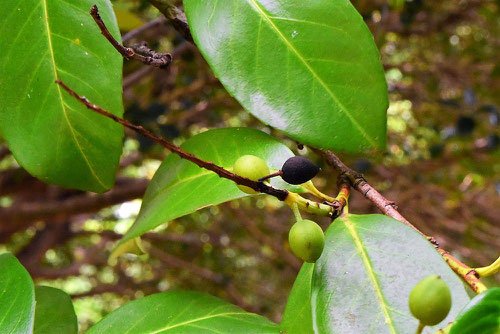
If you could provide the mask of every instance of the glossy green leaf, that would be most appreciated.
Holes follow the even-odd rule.
[[[67,187],[102,192],[112,187],[121,152],[123,131],[121,126],[108,119],[88,110],[54,83],[57,78],[61,79],[81,95],[117,115],[122,115],[122,57],[101,34],[97,26],[89,14],[90,7],[96,3],[105,22],[113,35],[119,39],[119,33],[110,2],[106,0],[10,0],[1,2],[3,14],[0,18],[0,99],[0,130],[18,162],[30,173],[45,182]]]
[[[408,304],[408,298],[411,290],[421,279],[431,274],[440,275],[450,288],[452,296],[452,309],[442,324],[452,321],[469,299],[462,283],[430,243],[415,230],[392,218],[382,215],[349,215],[334,221],[327,231],[324,253],[316,263],[313,276],[312,297],[313,326],[318,333],[415,333],[419,322],[411,315]],[[424,333],[432,332],[443,326],[438,326],[430,328],[426,327]]]
[[[500,333],[500,290],[499,286],[494,288],[491,288],[472,299],[470,303],[460,312],[450,330],[449,334],[496,334]]]
[[[35,289],[35,296],[36,304],[35,313],[34,334],[67,334],[78,333],[78,326],[77,319],[73,305],[70,296],[63,291],[55,288],[43,286],[37,286]]]
[[[314,267],[314,263],[304,263],[296,279],[289,295],[280,328],[287,334],[306,334],[313,333],[311,302],[311,284]]]
[[[293,0],[284,1],[266,0],[237,0],[229,1],[207,0],[184,0],[185,9],[194,40],[217,76],[232,95],[250,112],[264,122],[287,133],[298,141],[318,147],[349,151],[360,151],[372,148],[383,148],[385,144],[386,126],[386,111],[388,106],[387,87],[379,55],[371,33],[349,0],[317,0],[313,1]]]
[[[215,173],[201,168],[186,160],[182,160],[178,156],[171,154],[164,161],[156,173],[147,189],[140,212],[136,221],[122,240],[122,243],[140,235],[164,223],[208,206],[243,197],[248,195],[239,190],[232,181],[218,177]],[[228,169],[232,169],[233,164],[240,156],[248,154],[255,155],[267,161],[269,167],[279,170],[286,159],[294,155],[285,145],[263,132],[248,128],[221,128],[204,132],[193,137],[186,141],[181,147],[188,152],[192,153],[202,159],[210,161]],[[280,188],[284,188],[284,183],[276,178],[271,181],[273,185]]]
[[[0,254],[0,333],[31,333],[33,326],[35,306],[34,291],[33,281],[28,273],[15,257],[10,254]]]
[[[150,333],[180,333],[184,334],[215,333],[250,333],[261,334],[272,333],[279,334],[278,326],[261,316],[244,311],[238,307],[211,296],[196,292],[186,291],[171,291],[152,295],[126,304],[108,315],[102,320],[88,330],[87,334],[106,334],[139,333],[143,334]]]

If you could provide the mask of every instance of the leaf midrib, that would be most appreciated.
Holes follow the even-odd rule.
[[[56,86],[64,118],[66,121],[74,141],[89,170],[96,180],[104,189],[108,188],[99,177],[91,165],[89,160],[85,154],[76,136],[76,132],[71,123],[67,114],[65,103],[64,104],[61,88],[57,83]],[[45,21],[47,35],[47,39],[50,53],[51,60],[54,76],[54,80],[59,79],[58,75],[53,46],[52,41],[51,32],[49,22],[49,18],[47,6],[47,0],[41,0],[43,1]]]
[[[389,313],[389,306],[388,306],[379,283],[375,275],[374,269],[365,248],[364,247],[362,241],[357,232],[353,222],[347,217],[344,217],[342,220],[348,231],[353,239],[356,248],[360,254],[363,263],[368,274],[370,280],[374,289],[385,319],[385,323],[386,323],[389,329],[392,334],[396,334],[397,332],[395,329],[393,321]]]
[[[153,334],[160,333],[160,332],[172,329],[178,327],[191,324],[197,322],[202,321],[208,319],[225,316],[234,315],[253,315],[245,312],[229,312],[227,313],[222,313],[214,315],[210,315],[193,319],[176,324],[159,329],[152,332],[150,333]]]
[[[205,176],[214,175],[218,175],[214,172],[212,171],[205,171],[207,172],[203,172],[186,177],[182,179],[179,179],[166,187],[161,188],[159,187],[155,194],[150,198],[147,198],[147,201],[150,203],[154,202],[158,197],[164,194],[169,192],[174,188],[178,186],[182,185],[187,182],[192,181],[201,177]],[[233,171],[233,167],[226,167],[225,169],[229,171]]]
[[[282,39],[284,43],[287,47],[304,65],[307,69],[312,75],[320,84],[323,88],[337,105],[343,110],[350,120],[355,127],[368,142],[375,148],[378,147],[374,141],[366,132],[351,114],[349,110],[342,104],[336,96],[305,59],[283,34],[274,23],[271,18],[271,17],[266,14],[261,6],[254,0],[247,0],[251,6],[255,8],[260,15],[264,18],[274,32]]]

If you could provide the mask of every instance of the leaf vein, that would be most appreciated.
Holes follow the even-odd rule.
[[[159,333],[163,331],[169,330],[174,328],[186,325],[205,320],[217,317],[221,317],[233,315],[248,315],[248,313],[244,312],[234,312],[230,313],[224,313],[213,315],[201,317],[193,319],[180,323],[170,326],[165,327],[151,332],[151,334]]]
[[[396,334],[397,332],[395,329],[394,324],[389,312],[389,308],[384,297],[379,283],[375,275],[374,269],[372,265],[368,255],[365,249],[353,223],[349,218],[344,218],[343,221],[345,225],[352,237],[356,247],[360,254],[362,260],[374,289],[385,319],[385,321],[388,326],[391,333]]]
[[[64,104],[61,89],[59,85],[57,85],[58,95],[63,113],[63,115],[67,123],[71,133],[76,145],[87,165],[91,173],[99,184],[105,189],[108,188],[99,177],[90,163],[89,159],[85,154],[76,136],[75,130],[72,125],[67,114],[67,111]],[[43,0],[45,19],[47,36],[50,53],[54,74],[55,79],[59,78],[58,77],[57,68],[54,54],[50,27],[49,23],[49,19],[47,7],[47,0]]]

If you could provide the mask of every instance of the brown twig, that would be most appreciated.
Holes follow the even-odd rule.
[[[97,286],[88,291],[83,292],[79,293],[71,294],[72,300],[81,298],[90,297],[107,293],[114,293],[121,296],[125,295],[128,296],[133,297],[137,289],[137,283],[134,287],[134,289],[131,289],[122,285],[114,284],[98,284]]]
[[[148,23],[147,23],[140,27],[129,32],[122,36],[122,42],[127,42],[138,35],[139,35],[145,31],[161,25],[166,22],[166,18],[164,17],[160,17]]]
[[[324,150],[312,149],[318,154],[334,169],[339,173],[339,178],[344,184],[347,180],[352,187],[373,203],[386,215],[396,219],[406,224],[425,237],[431,242],[450,267],[460,277],[470,286],[472,290],[479,293],[487,289],[485,286],[478,278],[473,269],[463,263],[444,250],[439,247],[437,241],[432,237],[427,236],[414,226],[400,214],[395,203],[387,199],[382,195],[367,182],[363,175],[353,170],[343,163],[332,151]]]
[[[6,146],[1,146],[0,149],[0,161],[1,161],[5,158],[11,154],[11,153],[8,147]]]
[[[348,199],[350,195],[350,183],[344,178],[339,176],[338,181],[338,185],[339,193],[334,202],[327,202],[327,203],[335,208],[335,213],[337,214],[332,217],[334,219],[341,215],[343,211],[344,207],[346,207],[348,203]]]
[[[62,87],[72,96],[84,104],[87,108],[107,117],[124,126],[152,140],[158,144],[168,149],[168,150],[186,160],[190,161],[202,168],[215,172],[219,176],[231,180],[237,184],[249,187],[256,191],[274,196],[283,202],[288,195],[288,191],[277,189],[267,185],[262,182],[258,182],[239,176],[212,162],[203,160],[190,153],[185,151],[179,147],[161,137],[155,135],[141,126],[136,125],[109,112],[96,105],[91,103],[87,98],[80,96],[60,80],[55,81]]]
[[[9,194],[13,194],[24,190],[35,182],[37,182],[37,180],[29,174],[22,168],[12,168],[0,172],[0,196],[4,196]]]
[[[125,95],[128,89],[132,87],[137,83],[139,82],[148,75],[153,72],[154,68],[153,67],[141,66],[139,69],[124,77],[123,82],[123,90],[125,91]]]
[[[298,272],[302,264],[300,261],[283,247],[283,243],[271,238],[261,231],[251,217],[243,213],[239,210],[232,209],[232,211],[235,215],[238,221],[242,223],[246,228],[253,236],[257,240],[262,243],[266,245],[279,255],[279,257],[290,265],[294,269]]]
[[[454,257],[446,251],[436,246],[436,248],[453,271],[459,276],[470,286],[472,290],[478,294],[486,290],[486,286],[481,282],[478,275],[473,268],[471,268]]]
[[[179,9],[171,3],[171,0],[147,0],[161,12],[178,32],[182,34],[187,41],[193,42],[193,40],[187,21],[185,14]]]
[[[62,267],[48,267],[43,265],[38,262],[38,266],[33,266],[29,268],[31,276],[34,278],[40,278],[51,279],[64,278],[66,277],[80,275],[82,267],[88,264],[92,264],[97,265],[105,259],[104,254],[107,254],[103,251],[108,241],[106,238],[102,238],[99,242],[92,247],[82,248],[81,251],[81,256],[82,260],[78,261],[72,261],[69,265]]]
[[[362,195],[373,203],[386,215],[390,216],[404,223],[428,239],[434,244],[437,242],[434,239],[427,236],[420,231],[401,215],[397,210],[396,202],[390,201],[383,196],[367,182],[363,175],[353,170],[343,163],[333,152],[315,149],[313,148],[314,151],[321,156],[327,163],[329,165],[339,173],[339,180],[342,179],[344,183],[348,182],[352,187],[362,194]]]
[[[149,74],[153,72],[154,67],[142,67],[134,72],[126,76],[123,80],[123,89],[126,90],[131,87],[135,84],[140,81]],[[175,59],[190,50],[195,47],[193,45],[187,42],[183,42],[176,47],[174,49],[171,53],[172,59]]]
[[[53,200],[49,199],[41,202],[24,202],[5,208],[0,208],[0,235],[4,238],[4,233],[9,234],[26,227],[35,222],[56,217],[64,217],[76,214],[91,212],[116,204],[133,199],[142,197],[149,183],[147,179],[120,178],[117,182],[117,186],[107,193],[98,195],[86,193],[78,194],[62,200]]]
[[[216,284],[225,287],[228,294],[235,302],[239,306],[245,309],[255,312],[256,310],[251,306],[245,302],[243,297],[236,288],[229,278],[219,273],[216,273],[209,269],[204,267],[201,267],[191,262],[186,261],[155,247],[150,246],[147,250],[148,253],[163,262],[169,267],[174,267],[187,270],[198,276],[211,281]]]
[[[153,51],[148,48],[143,44],[136,51],[134,48],[126,47],[121,44],[112,36],[99,14],[97,5],[93,5],[90,11],[90,14],[100,29],[102,34],[123,57],[127,59],[134,59],[139,61],[145,64],[161,68],[166,68],[170,64],[172,60],[172,56],[168,53],[160,53]],[[139,54],[141,53],[146,55]]]

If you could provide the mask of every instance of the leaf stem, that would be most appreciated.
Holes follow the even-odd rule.
[[[274,177],[279,176],[283,175],[282,174],[282,171],[278,171],[263,177],[258,180],[260,182],[262,182]]]
[[[313,214],[335,218],[338,217],[339,211],[333,206],[329,205],[312,201],[304,198],[296,193],[289,192],[287,197],[284,202],[293,209],[296,205],[300,210]]]
[[[294,214],[296,221],[298,221],[302,220],[302,217],[298,208],[298,206],[296,202],[292,204],[292,210]]]
[[[326,201],[331,202],[335,201],[336,199],[328,195],[323,193],[315,187],[312,181],[312,180],[309,181],[301,185],[308,193]]]
[[[500,270],[500,257],[499,257],[490,265],[485,267],[475,268],[474,270],[479,277],[485,277],[493,275],[499,272]]]
[[[425,325],[420,322],[419,323],[418,327],[415,333],[416,334],[421,334],[425,326]]]

